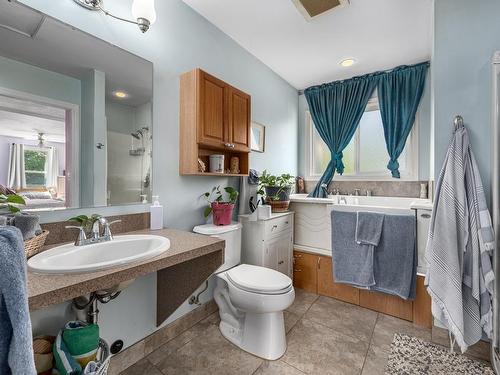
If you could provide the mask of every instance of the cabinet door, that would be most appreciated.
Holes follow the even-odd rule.
[[[360,306],[403,319],[411,321],[413,320],[413,305],[412,301],[406,301],[399,297],[377,292],[365,290],[360,290]]]
[[[233,149],[237,151],[248,152],[250,151],[250,127],[251,105],[251,100],[249,95],[241,91],[231,87],[228,91],[229,93],[229,111],[228,109],[229,117],[228,123],[229,127],[229,139]]]
[[[296,288],[303,289],[310,292],[317,293],[317,262],[319,256],[297,251],[294,251],[293,266],[293,283]]]
[[[347,285],[336,283],[333,278],[332,257],[319,256],[317,265],[318,269],[318,294],[335,298],[353,304],[359,304],[360,293],[358,289]]]
[[[226,91],[227,85],[222,81],[204,72],[200,71],[200,90],[199,94],[200,98],[198,137],[198,143],[202,145],[223,148],[225,142],[228,138],[228,133],[225,125],[227,122],[227,108]]]
[[[277,247],[277,270],[282,273],[290,277],[292,277],[290,264],[292,252],[292,239],[293,237],[291,232],[288,232],[279,237],[280,240]]]

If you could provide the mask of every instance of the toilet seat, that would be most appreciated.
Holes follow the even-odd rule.
[[[273,295],[285,294],[293,288],[291,279],[287,276],[277,271],[268,268],[246,264],[242,264],[231,269],[226,272],[227,279],[237,288],[241,289],[248,292],[260,294]]]

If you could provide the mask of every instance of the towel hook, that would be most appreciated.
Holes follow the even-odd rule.
[[[460,128],[464,126],[464,121],[462,116],[458,115],[456,116],[455,117],[453,122],[454,124],[454,128],[455,132],[458,128]]]

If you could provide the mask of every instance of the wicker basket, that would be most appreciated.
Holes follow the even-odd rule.
[[[24,241],[26,258],[29,258],[35,255],[40,252],[40,251],[44,245],[47,237],[49,233],[49,231],[44,230],[42,233],[28,240]]]

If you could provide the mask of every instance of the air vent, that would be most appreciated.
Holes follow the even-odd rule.
[[[291,0],[295,5],[299,11],[307,20],[311,20],[319,16],[332,11],[343,7],[346,5],[348,5],[350,0]]]

